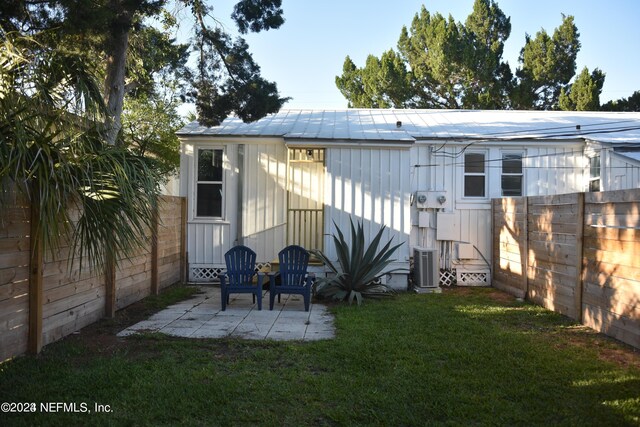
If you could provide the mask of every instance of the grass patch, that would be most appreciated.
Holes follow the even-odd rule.
[[[142,302],[145,308],[152,311],[159,311],[177,302],[184,300],[188,298],[197,292],[197,288],[191,286],[175,285],[167,288],[158,294],[147,297]]]
[[[638,425],[640,421],[640,357],[636,351],[581,327],[556,314],[526,303],[518,302],[493,289],[463,289],[428,295],[403,295],[389,301],[369,301],[362,306],[335,306],[337,338],[318,342],[289,342],[179,339],[156,334],[120,339],[108,349],[96,347],[90,334],[80,334],[47,347],[41,356],[20,358],[0,366],[0,402],[45,402],[86,403],[92,413],[3,414],[3,425],[247,425],[336,425],[371,424],[394,425],[513,425]],[[94,403],[109,405],[111,413],[94,413]]]

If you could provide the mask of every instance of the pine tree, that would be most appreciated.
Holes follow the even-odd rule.
[[[357,67],[348,56],[345,60],[342,76],[336,77],[336,85],[352,107],[364,107],[496,109],[557,109],[563,88],[566,97],[569,91],[569,84],[576,71],[576,57],[580,48],[579,33],[572,16],[563,16],[561,25],[550,35],[543,29],[533,38],[526,34],[515,76],[503,58],[504,45],[511,32],[510,20],[493,0],[475,0],[472,12],[463,23],[455,22],[451,16],[447,18],[438,13],[432,14],[424,7],[415,15],[409,28],[403,26],[397,46],[397,54],[392,50],[385,52],[381,58],[370,55],[362,68]]]
[[[563,22],[554,32],[551,36],[543,29],[537,33],[533,40],[529,35],[525,36],[526,41],[519,58],[521,65],[516,71],[517,81],[512,95],[513,107],[519,109],[538,109],[547,110],[557,108],[559,96],[562,90],[575,74],[577,54],[580,48],[579,33],[573,21],[573,16],[563,16]]]
[[[635,112],[640,111],[640,91],[635,91],[632,95],[627,98],[622,98],[618,100],[608,102],[600,107],[604,111],[612,111],[631,112]]]
[[[573,84],[568,85],[566,89],[562,87],[559,99],[559,108],[563,110],[572,111],[596,111],[600,109],[600,103],[599,98],[604,82],[605,76],[603,72],[596,68],[591,74],[586,66],[582,71],[576,78]]]
[[[0,28],[37,39],[44,49],[79,50],[86,52],[84,64],[104,79],[104,98],[108,114],[104,124],[104,136],[111,145],[117,143],[122,125],[121,120],[125,96],[132,90],[151,80],[143,75],[148,69],[144,61],[152,61],[155,49],[142,41],[153,31],[148,22],[150,18],[166,22],[170,15],[166,8],[167,0],[94,0],[37,0],[30,1],[10,0],[0,3]],[[276,85],[262,78],[259,67],[253,60],[245,41],[240,36],[234,40],[218,25],[213,28],[209,25],[212,8],[203,0],[177,0],[177,3],[190,10],[197,25],[192,48],[199,53],[197,67],[193,70],[184,69],[184,56],[187,52],[172,40],[164,43],[164,52],[173,55],[169,63],[173,70],[180,73],[188,90],[184,92],[185,99],[195,101],[201,123],[209,125],[216,125],[233,112],[246,121],[253,121],[279,109],[287,99],[279,96]],[[232,16],[241,34],[277,28],[283,23],[281,0],[239,0],[235,6]],[[131,59],[136,56],[143,59],[141,67]],[[134,53],[135,46],[142,48]]]

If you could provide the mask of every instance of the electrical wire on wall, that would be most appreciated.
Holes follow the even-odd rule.
[[[448,138],[440,145],[432,150],[432,154],[444,157],[455,158],[459,158],[469,147],[486,142],[528,142],[538,140],[545,140],[553,138],[568,137],[582,137],[595,134],[607,134],[625,132],[636,130],[640,130],[637,120],[623,120],[601,123],[577,125],[570,125],[538,129],[528,129],[489,133],[479,135]],[[442,153],[441,151],[450,143],[461,143],[469,141],[462,149],[455,153]],[[624,123],[628,125],[615,127],[609,125],[621,124]],[[605,125],[609,127],[596,128],[596,127]],[[539,132],[541,131],[556,131],[554,132]]]

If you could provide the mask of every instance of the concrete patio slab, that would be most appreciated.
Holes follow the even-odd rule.
[[[252,296],[247,294],[233,294],[225,312],[221,310],[220,291],[219,286],[199,286],[199,292],[190,299],[171,306],[155,314],[148,319],[121,331],[118,336],[123,337],[142,332],[159,332],[175,336],[197,338],[213,338],[236,337],[255,340],[319,340],[330,339],[335,336],[333,317],[322,304],[311,304],[309,312],[305,312],[303,300],[299,295],[283,295],[279,304],[276,299],[273,312],[269,310],[269,296],[267,291],[263,294],[262,310],[257,310],[257,304],[252,302]]]

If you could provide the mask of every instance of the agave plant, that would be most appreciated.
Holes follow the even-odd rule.
[[[395,291],[389,286],[379,283],[378,279],[387,274],[401,270],[397,269],[385,271],[386,267],[395,260],[389,259],[392,255],[403,243],[391,246],[393,240],[389,240],[379,251],[378,249],[385,227],[381,228],[367,247],[363,225],[360,220],[356,226],[350,218],[351,232],[351,243],[347,242],[343,233],[334,222],[337,232],[333,237],[339,266],[335,265],[322,251],[316,250],[310,251],[318,258],[332,271],[333,277],[318,279],[316,291],[319,296],[341,301],[347,300],[351,304],[355,301],[360,305],[364,297],[373,298],[395,295]]]

